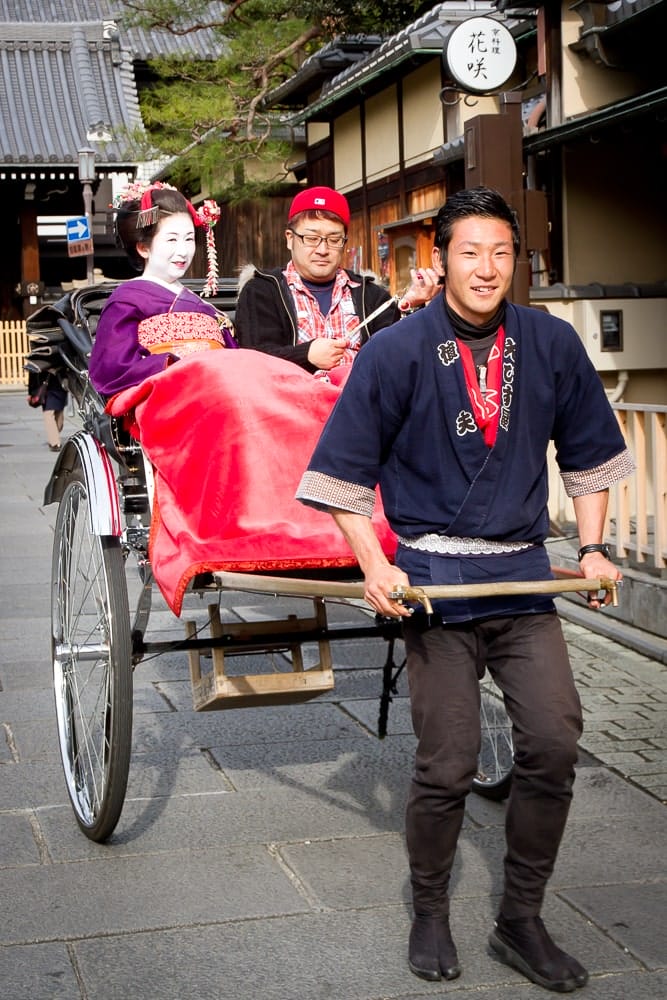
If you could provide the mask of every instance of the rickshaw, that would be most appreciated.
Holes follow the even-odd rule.
[[[372,616],[368,607],[355,624],[330,624],[326,607],[333,602],[349,602],[358,612],[364,604],[359,571],[336,576],[219,572],[194,577],[189,590],[209,602],[205,626],[185,619],[183,639],[177,641],[146,638],[155,584],[147,548],[151,519],[152,471],[139,442],[105,411],[105,400],[92,388],[87,367],[99,315],[115,282],[79,288],[35,313],[27,322],[30,347],[27,364],[59,372],[75,401],[82,428],[63,445],[45,490],[45,504],[57,503],[51,578],[52,663],[59,748],[70,802],[80,829],[92,841],[107,841],[119,821],[125,798],[132,744],[133,672],[144,658],[178,650],[188,655],[194,708],[200,711],[295,703],[315,698],[335,687],[331,644],[337,641],[376,638],[387,643],[378,716],[378,738],[386,736],[388,713],[404,663],[399,621]],[[487,672],[481,684],[481,750],[474,791],[499,801],[509,793],[513,763],[511,728],[501,697]],[[259,622],[222,621],[218,598],[224,590],[308,599],[312,613]],[[247,653],[279,653],[286,668],[264,673],[233,674],[228,661]],[[475,596],[476,589],[470,587],[409,589],[394,596],[430,607],[431,596]],[[527,583],[523,592],[612,589],[610,580]],[[213,303],[233,317],[236,283],[224,281]],[[304,645],[317,649],[318,663],[305,666]]]

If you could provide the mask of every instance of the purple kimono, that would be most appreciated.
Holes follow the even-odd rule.
[[[219,317],[220,313],[209,303],[187,288],[176,293],[163,284],[144,278],[135,278],[115,288],[103,309],[97,327],[89,367],[92,384],[100,393],[110,396],[140,383],[148,376],[156,374],[178,359],[175,354],[167,353],[152,354],[140,345],[138,333],[139,324],[150,317],[168,313],[199,313],[209,317]],[[225,346],[234,348],[238,345],[224,325],[222,331]]]

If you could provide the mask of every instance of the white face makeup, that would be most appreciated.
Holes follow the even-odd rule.
[[[143,276],[169,283],[179,282],[185,275],[193,259],[195,252],[195,234],[193,221],[190,215],[184,212],[168,216],[162,219],[150,245],[139,244],[136,250],[146,260]]]

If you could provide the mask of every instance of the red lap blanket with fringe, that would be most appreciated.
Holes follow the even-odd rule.
[[[125,418],[155,470],[155,490],[149,542],[149,558],[155,579],[173,612],[180,615],[184,592],[194,575],[219,570],[245,572],[307,571],[356,566],[356,561],[331,516],[296,502],[294,495],[322,429],[342,387],[314,377],[294,364],[252,350],[212,351],[193,355],[111,398],[106,412]],[[385,552],[392,559],[397,542],[384,517],[379,495],[373,520]],[[336,373],[344,383],[345,370]]]

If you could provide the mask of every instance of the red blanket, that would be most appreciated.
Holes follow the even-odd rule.
[[[353,555],[330,515],[305,506],[293,498],[326,419],[342,388],[317,379],[295,365],[251,350],[234,351],[213,351],[191,356],[112,398],[106,409],[115,416],[131,413],[144,450],[155,469],[155,492],[148,553],[155,579],[174,613],[180,614],[184,591],[194,575],[209,571],[272,572],[356,566]],[[396,539],[384,519],[379,497],[374,521],[386,553],[392,558]]]

